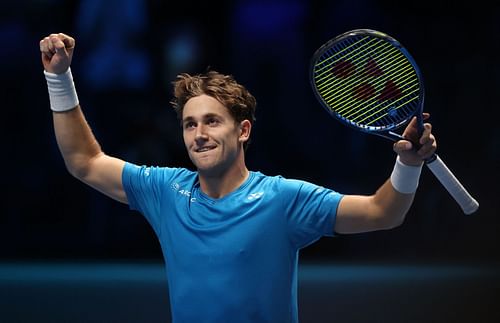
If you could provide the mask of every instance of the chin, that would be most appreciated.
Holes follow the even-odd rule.
[[[196,163],[195,165],[197,169],[198,173],[205,175],[213,176],[220,175],[223,168],[220,164],[210,163],[211,164],[205,163]]]
[[[215,163],[210,163],[197,161],[193,161],[193,163],[198,171],[202,171],[205,172],[210,171],[216,168],[217,165],[213,164]]]

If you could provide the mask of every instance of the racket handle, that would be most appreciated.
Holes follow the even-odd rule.
[[[453,174],[439,157],[440,156],[435,155],[435,157],[431,162],[426,163],[428,167],[457,202],[460,206],[465,214],[469,215],[473,213],[478,209],[479,205],[478,203],[467,191]]]

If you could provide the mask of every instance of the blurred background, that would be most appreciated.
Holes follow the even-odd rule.
[[[468,265],[497,269],[500,258],[499,176],[500,164],[500,128],[494,118],[498,113],[497,95],[500,83],[500,65],[497,58],[500,47],[500,6],[477,1],[463,5],[447,1],[407,2],[384,0],[301,1],[297,0],[174,2],[155,0],[84,0],[80,1],[30,0],[1,2],[0,9],[2,119],[3,157],[3,206],[0,212],[0,259],[1,263],[105,262],[162,263],[160,247],[152,230],[141,215],[85,186],[69,175],[58,151],[54,136],[48,97],[38,45],[41,39],[51,33],[63,32],[77,39],[72,68],[81,105],[104,152],[137,164],[193,168],[182,144],[181,129],[169,102],[172,98],[171,83],[180,72],[201,73],[211,69],[233,76],[257,98],[257,119],[247,157],[249,168],[267,174],[307,180],[343,193],[370,194],[388,177],[395,161],[391,142],[377,137],[360,134],[331,119],[315,99],[309,83],[309,62],[315,50],[332,37],[351,29],[368,28],[383,31],[397,39],[412,53],[424,75],[426,95],[425,111],[430,112],[440,156],[481,205],[475,214],[466,216],[428,169],[423,170],[418,193],[405,223],[395,230],[322,239],[301,252],[301,263],[377,263]]]

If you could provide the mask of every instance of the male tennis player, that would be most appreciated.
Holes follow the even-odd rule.
[[[141,212],[152,226],[160,242],[166,264],[173,322],[288,322],[298,322],[297,281],[298,251],[322,237],[342,233],[354,233],[393,228],[401,224],[412,202],[417,187],[423,159],[435,152],[436,143],[429,123],[420,138],[416,138],[415,119],[410,123],[403,134],[408,138],[419,139],[421,146],[418,151],[413,150],[410,141],[402,140],[393,145],[398,156],[391,177],[371,196],[346,195],[303,181],[286,179],[280,176],[267,176],[259,172],[248,170],[245,163],[245,148],[251,134],[256,102],[253,96],[230,76],[212,72],[202,75],[180,74],[174,84],[174,106],[181,119],[184,143],[197,172],[179,168],[138,166],[108,155],[103,152],[85,119],[77,97],[70,68],[75,40],[64,34],[52,34],[39,42],[47,83],[57,141],[68,170],[73,176],[110,197]]]

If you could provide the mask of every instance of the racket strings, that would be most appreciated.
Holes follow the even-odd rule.
[[[331,78],[332,70],[336,68],[336,64],[349,63],[343,66],[346,67],[355,67],[361,62],[370,57],[369,55],[375,55],[383,53],[383,48],[379,47],[387,44],[378,42],[374,44],[373,40],[366,42],[360,40],[347,47],[351,50],[338,57],[333,49],[325,53],[326,57],[323,61],[324,62],[332,58],[336,58],[323,66],[321,66],[322,62],[316,64],[319,70],[326,66],[330,68],[317,75],[318,82]],[[336,74],[341,75],[349,76],[349,73],[341,66]],[[385,49],[396,51],[398,51],[390,46],[386,46]]]
[[[369,77],[358,77],[357,75],[353,75],[353,77],[348,81],[341,84],[336,83],[335,85],[338,85],[338,90],[334,92],[334,84],[331,85],[332,87],[330,91],[322,92],[322,94],[327,101],[332,101],[329,99],[339,99],[339,101],[344,100],[348,96],[350,97],[350,101],[356,100],[356,97],[351,95],[351,89],[357,84],[367,84],[370,79]],[[403,62],[400,61],[394,65],[391,69],[384,71],[385,77],[383,78],[379,77],[374,81],[370,82],[370,84],[377,88],[382,84],[385,83],[387,78],[392,78],[394,81],[397,72],[397,68],[401,68],[400,72],[406,72],[411,70],[411,66],[407,65],[403,67],[401,65],[406,62]],[[360,98],[364,98],[366,93],[361,93],[357,97]],[[396,59],[392,59],[387,63],[392,63]],[[331,108],[335,108],[334,104]],[[349,101],[345,103],[350,103]]]
[[[324,51],[314,65],[314,81],[317,91],[330,109],[343,119],[358,126],[378,128],[390,127],[399,124],[413,114],[418,104],[420,90],[418,77],[413,66],[406,56],[395,46],[380,38],[367,36],[363,37],[358,36],[349,38]]]
[[[355,82],[358,77],[363,77],[366,79],[375,77],[373,75],[383,73],[379,64],[387,63],[386,59],[389,55],[397,53],[397,50],[393,48],[389,48],[388,51],[382,49],[375,52],[368,52],[361,56],[353,56],[353,58],[347,58],[345,57],[341,60],[337,61],[338,64],[343,66],[336,70],[331,72],[331,74],[324,77],[320,80],[318,80],[320,90],[326,87],[335,86],[336,83],[342,82],[347,79],[347,82]],[[366,61],[365,68],[359,69],[354,68],[364,61]],[[338,75],[345,75],[345,77],[338,77]],[[352,66],[351,72],[347,69]],[[368,66],[371,62],[372,66]],[[351,73],[353,69],[355,73]]]
[[[333,94],[327,95],[327,93],[323,94],[324,98],[331,107],[333,109],[340,114],[346,113],[344,117],[348,118],[352,117],[356,114],[362,113],[364,109],[359,109],[360,105],[376,104],[370,111],[376,108],[383,106],[383,102],[380,102],[380,98],[383,93],[385,97],[389,97],[396,98],[400,96],[401,92],[400,87],[394,86],[384,93],[384,92],[376,96],[372,96],[364,102],[356,100],[356,96],[362,98],[365,96],[363,92],[369,92],[370,87],[367,87],[353,96],[349,93],[353,84],[363,82],[365,79],[356,79],[342,86],[342,90],[343,92],[338,95]],[[387,73],[386,77],[389,78],[389,81],[385,78],[379,78],[377,82],[371,84],[377,87],[383,84],[387,85],[391,81],[394,83],[404,84],[406,89],[414,87],[414,83],[412,87],[412,76],[405,73],[412,70],[408,63],[404,68],[398,71],[394,68]],[[408,62],[400,62],[394,66],[400,69],[400,65]],[[331,102],[335,100],[339,100],[336,105]],[[392,62],[395,60],[393,59],[388,62]],[[386,85],[383,90],[387,89]],[[338,110],[337,107],[341,107]]]
[[[373,74],[385,73],[382,71],[389,69],[391,65],[396,58],[395,57],[398,52],[395,48],[388,46],[384,48],[367,48],[372,52],[367,52],[363,55],[360,56],[357,52],[352,53],[352,57],[342,56],[342,62],[349,62],[349,64],[343,64],[347,65],[359,66],[364,60],[369,59],[365,64],[365,68],[357,69],[354,73],[350,73],[349,77],[345,78],[335,77],[338,73],[346,75],[342,70],[328,75],[328,78],[317,79],[318,89],[320,91],[327,87],[331,89],[331,91],[340,83],[345,84],[345,87],[349,88],[352,84],[367,81],[375,75]],[[378,71],[378,73],[374,73],[375,67]],[[374,66],[369,66],[370,63],[375,64]],[[321,80],[327,80],[324,82]]]
[[[375,64],[382,65],[382,69],[388,69],[393,60],[387,61],[387,58],[394,57],[391,55],[396,55],[400,52],[396,48],[384,42],[379,41],[376,47],[372,46],[366,48],[364,45],[368,44],[368,42],[359,45],[350,52],[345,54],[329,64],[328,66],[339,63],[348,62],[335,73],[334,74],[348,76],[351,82],[355,82],[355,76],[363,75],[367,78],[373,76],[373,67],[368,67],[365,69],[357,69],[356,74],[352,75],[347,69],[352,66],[354,67],[360,65],[366,58],[370,58],[367,64],[371,62],[375,62]],[[325,73],[315,76],[316,81],[319,90],[327,86],[332,87],[335,85],[335,81],[343,82],[343,78],[341,77],[334,78],[330,72],[322,77],[319,76]],[[333,55],[330,53],[326,53],[326,55]],[[325,82],[321,82],[326,79],[328,80]],[[317,66],[321,64],[317,62]],[[356,42],[355,45],[359,43],[360,42]]]
[[[370,111],[350,120],[354,122],[362,124],[370,125],[384,117],[391,117],[391,122],[389,123],[394,123],[398,119],[405,118],[415,110],[406,108],[409,103],[418,99],[418,98],[413,95],[414,92],[418,91],[418,89],[413,92],[409,93],[403,97],[391,103],[392,106],[387,112],[381,113],[379,109],[368,115],[365,115]],[[397,105],[402,99],[408,99],[399,105]],[[396,114],[396,111],[403,113],[401,114]],[[359,118],[364,116],[360,121]],[[375,107],[370,110],[377,109]],[[393,118],[397,116],[399,118]],[[370,122],[364,122],[368,120]],[[403,109],[400,111],[396,110]]]
[[[359,54],[362,54],[364,49],[372,44],[376,40],[373,39],[366,41],[367,36],[355,42],[351,41],[345,41],[349,44],[348,46],[344,45],[344,42],[339,44],[334,48],[329,49],[325,54],[326,58],[316,63],[316,66],[322,65],[316,69],[318,81],[329,76],[330,68],[335,64],[347,57],[352,57],[352,52],[354,48]],[[343,54],[342,57],[338,55]]]
[[[339,113],[346,113],[345,117],[349,117],[353,114],[349,114],[349,112],[362,112],[371,106],[374,108],[380,107],[382,104],[386,104],[391,101],[385,100],[380,100],[381,93],[380,95],[371,97],[370,99],[364,101],[360,100],[356,100],[352,97],[350,101],[341,102],[336,105],[331,105],[334,110]],[[387,80],[382,81],[386,84],[390,81],[401,84],[405,81],[405,91],[412,90],[418,91],[418,83],[411,82],[412,80],[412,76],[407,74],[397,74],[397,76]],[[389,89],[389,92],[384,94],[389,97],[400,97],[402,94],[398,96],[395,95],[395,92],[402,93],[399,87],[394,87]],[[342,104],[344,105],[338,109],[335,109],[336,106]],[[331,101],[336,98],[331,98],[330,103]],[[367,106],[363,109],[362,106]],[[390,76],[394,76],[392,73]],[[417,87],[415,90],[415,85]]]

